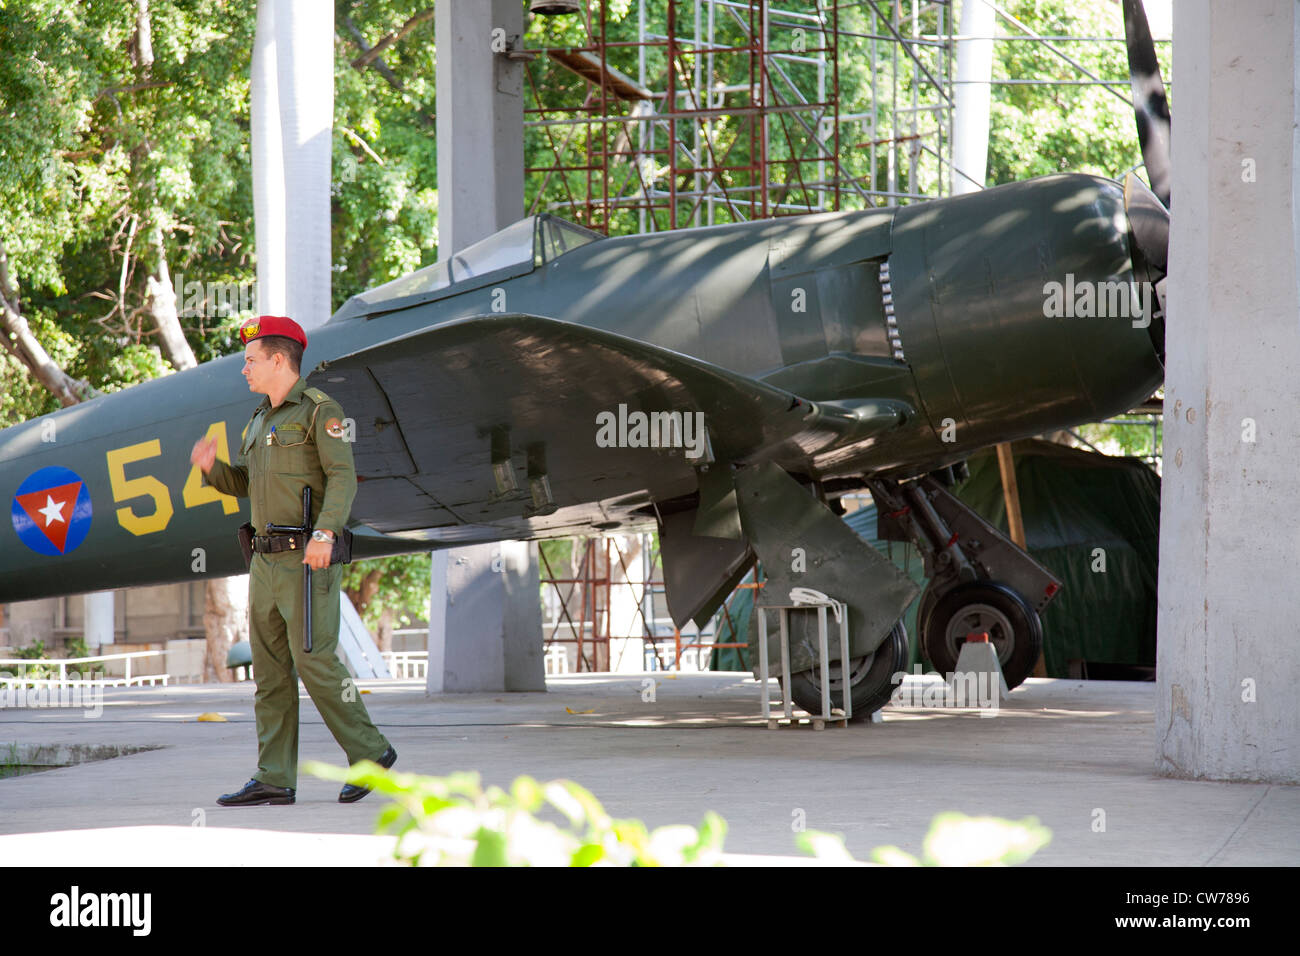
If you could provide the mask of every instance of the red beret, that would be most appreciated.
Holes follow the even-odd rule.
[[[305,348],[307,344],[307,338],[302,328],[293,320],[285,316],[262,315],[245,320],[239,330],[240,343],[246,344],[254,339],[270,336],[283,336],[297,341]]]

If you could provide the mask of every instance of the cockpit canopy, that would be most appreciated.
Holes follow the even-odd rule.
[[[523,274],[552,261],[573,249],[604,237],[599,233],[544,213],[525,218],[447,258],[352,297],[334,316],[336,320],[382,310],[375,307],[415,296],[424,296],[457,286],[450,294],[480,286],[484,277],[490,276],[493,281]]]

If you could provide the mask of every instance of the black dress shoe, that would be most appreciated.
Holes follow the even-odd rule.
[[[222,806],[286,805],[295,803],[295,789],[278,787],[263,783],[255,779],[251,780],[237,792],[224,794],[217,798],[217,803]]]
[[[351,803],[359,800],[371,792],[369,788],[357,785],[347,784],[341,789],[338,800],[342,803]],[[395,750],[390,746],[375,762],[386,769],[392,767],[396,760]]]

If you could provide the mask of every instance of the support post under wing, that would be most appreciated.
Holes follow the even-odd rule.
[[[851,654],[854,658],[873,653],[918,593],[919,588],[777,464],[766,462],[744,467],[714,466],[700,476],[700,502],[697,507],[659,515],[659,531],[669,609],[678,628],[693,619],[701,628],[736,586],[757,553],[767,578],[758,603],[760,607],[790,603],[790,590],[795,587],[812,588],[849,604]],[[814,634],[804,631],[802,616],[796,615],[791,641],[791,669],[808,670],[815,664]],[[770,647],[769,660],[780,661],[776,646]],[[775,644],[775,621],[769,631]]]
[[[666,597],[670,614],[679,629],[692,619],[701,628],[738,584],[752,563],[754,556],[747,539],[695,534],[699,509],[691,509],[661,515],[659,523],[660,551],[664,569]]]

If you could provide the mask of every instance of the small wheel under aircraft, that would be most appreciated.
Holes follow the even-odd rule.
[[[907,670],[909,659],[909,645],[906,631],[901,620],[896,623],[880,646],[871,654],[850,660],[849,675],[852,697],[853,722],[865,720],[888,702],[896,687],[894,675]],[[791,700],[810,714],[822,714],[821,675],[819,666],[809,670],[795,672],[790,679]],[[832,661],[829,666],[830,682],[830,699],[832,708],[843,708],[844,683],[840,661]]]
[[[945,675],[954,672],[961,648],[969,634],[987,632],[997,654],[1008,689],[1016,688],[1031,673],[1042,651],[1043,637],[1041,621],[1037,613],[1019,593],[1007,585],[990,581],[977,581],[958,585],[932,602],[920,624],[922,651],[937,671]]]

